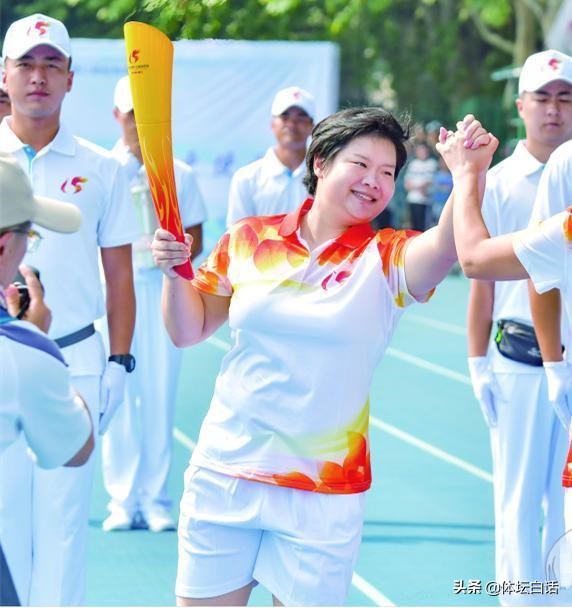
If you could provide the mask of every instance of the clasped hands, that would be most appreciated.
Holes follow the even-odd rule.
[[[453,176],[460,176],[466,172],[481,174],[485,172],[489,167],[499,142],[496,137],[483,128],[481,124],[472,114],[467,114],[463,120],[456,123],[456,132],[441,127],[439,135],[439,141],[436,146],[437,150],[445,160]]]

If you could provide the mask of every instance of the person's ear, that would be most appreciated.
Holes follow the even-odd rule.
[[[324,168],[325,164],[322,158],[318,157],[315,157],[313,163],[313,169],[314,173],[317,178],[322,178],[324,174]]]
[[[0,236],[0,258],[5,252],[7,243],[8,243],[11,237],[11,233],[8,232],[1,235]]]
[[[67,90],[68,94],[72,89],[74,76],[74,72],[70,70],[68,74],[67,86]]]
[[[520,97],[515,100],[515,105],[520,116],[522,117],[523,107],[523,102],[521,98]]]

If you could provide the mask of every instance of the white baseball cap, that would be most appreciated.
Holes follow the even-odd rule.
[[[4,40],[2,52],[2,58],[18,59],[34,48],[41,45],[48,45],[59,51],[67,58],[71,58],[71,45],[69,35],[64,24],[56,19],[40,14],[35,14],[13,22],[7,30]]]
[[[572,84],[572,57],[556,50],[546,50],[529,56],[526,60],[521,70],[519,80],[519,85],[518,89],[519,93],[536,91],[552,81],[561,80]]]
[[[275,96],[272,105],[271,112],[272,116],[276,117],[282,114],[291,107],[297,107],[303,109],[313,120],[315,113],[315,106],[314,97],[307,91],[297,86],[293,86],[280,90]]]
[[[114,104],[117,109],[124,114],[128,113],[134,109],[133,101],[130,86],[129,76],[123,76],[116,84],[114,94]]]
[[[0,230],[31,221],[43,227],[57,232],[68,233],[77,231],[81,223],[81,211],[74,205],[39,196],[34,195],[28,178],[14,157],[5,153],[0,153]]]

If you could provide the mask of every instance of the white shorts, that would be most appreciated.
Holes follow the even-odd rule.
[[[180,597],[197,599],[219,596],[243,587],[254,581],[260,583],[285,605],[344,605],[360,545],[364,513],[364,494],[332,495],[281,487],[232,477],[191,465],[185,473],[185,489],[181,502],[178,532],[179,559],[175,593]]]

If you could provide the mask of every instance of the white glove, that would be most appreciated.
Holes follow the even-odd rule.
[[[107,364],[101,379],[100,398],[99,429],[99,435],[103,435],[106,431],[112,418],[116,411],[123,401],[125,396],[125,388],[127,371],[124,366],[116,362],[112,361]]]
[[[497,427],[497,415],[495,403],[495,395],[500,392],[495,376],[490,367],[487,356],[468,357],[468,365],[473,389],[475,396],[479,403],[486,423],[489,428]]]
[[[572,417],[571,411],[572,399],[572,365],[565,360],[556,362],[544,362],[543,366],[546,374],[548,389],[548,398],[556,414],[566,430],[569,429]]]

